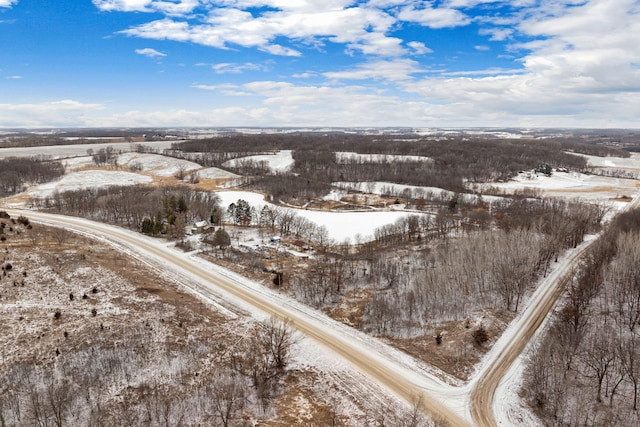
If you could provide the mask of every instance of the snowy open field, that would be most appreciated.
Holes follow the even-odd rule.
[[[528,189],[540,190],[544,195],[591,200],[606,200],[618,198],[624,196],[632,196],[638,191],[640,182],[636,180],[585,174],[577,172],[560,172],[554,171],[552,175],[548,176],[530,171],[526,171],[519,174],[509,182],[488,184],[472,187],[481,191],[488,186],[502,190],[507,194],[512,194],[517,191]]]
[[[630,170],[640,170],[640,153],[631,153],[630,158],[612,157],[601,157],[584,155],[580,155],[587,159],[589,166],[593,167],[606,168]]]
[[[63,145],[36,147],[22,147],[0,148],[0,158],[15,157],[27,157],[39,155],[50,156],[53,158],[61,158],[83,156],[87,155],[87,150],[91,149],[94,152],[108,147],[112,147],[117,151],[127,152],[134,151],[136,145],[140,145],[160,150],[168,149],[175,141],[148,141],[150,142],[130,143],[105,143],[89,144]]]
[[[287,208],[281,209],[288,209],[318,225],[326,227],[330,238],[338,242],[342,242],[348,239],[353,242],[357,239],[364,241],[372,240],[374,229],[392,223],[410,214],[405,212],[387,211],[355,212],[334,212]],[[245,200],[258,211],[265,205],[275,206],[264,200],[264,196],[258,193],[243,191],[223,191],[217,193],[224,208],[240,199]]]
[[[32,197],[42,198],[49,197],[55,192],[94,188],[103,188],[111,186],[120,186],[152,183],[153,179],[151,177],[135,173],[120,171],[94,170],[73,172],[64,176],[59,180],[39,185],[28,191],[28,195]]]
[[[540,193],[545,196],[579,199],[600,202],[623,198],[632,197],[640,190],[640,181],[635,179],[586,174],[575,171],[560,171],[554,170],[550,176],[532,171],[523,171],[507,182],[479,184],[469,184],[467,187],[475,191],[484,192],[490,187],[502,191],[506,194],[512,194],[529,189]],[[636,176],[640,170],[640,154],[632,153],[630,158],[612,157],[601,157],[580,155],[588,160],[588,167],[613,172],[629,172],[632,176]]]
[[[207,179],[228,179],[239,178],[240,176],[228,171],[214,167],[207,168],[201,169],[197,171],[200,178]]]
[[[416,186],[399,184],[388,182],[378,182],[334,182],[332,185],[342,190],[349,190],[378,195],[391,195],[404,197],[404,193],[408,193],[408,197],[418,198],[447,200],[454,197],[455,193],[451,191],[436,187]],[[462,194],[463,199],[468,203],[476,203],[479,196],[470,194]],[[482,199],[489,202],[503,200],[503,197],[495,196],[482,196]]]
[[[265,162],[267,163],[269,169],[273,172],[285,172],[289,170],[293,167],[294,161],[291,150],[280,150],[280,151],[270,154],[248,156],[230,160],[222,164],[225,167],[235,167],[242,161]]]
[[[189,172],[201,169],[200,165],[196,163],[181,159],[177,159],[156,154],[130,152],[119,155],[117,164],[130,167],[139,166],[143,172],[149,172],[155,175],[166,177],[172,176],[181,170]]]
[[[199,177],[205,179],[230,179],[237,178],[240,176],[216,167],[202,168],[199,164],[185,160],[166,156],[158,154],[131,152],[127,152],[118,156],[117,161],[118,166],[131,168],[140,167],[142,171],[155,175],[165,177],[172,176],[182,168],[187,172],[197,171]],[[96,166],[92,156],[80,156],[76,157],[65,158],[62,162],[67,172],[71,172],[77,170]]]

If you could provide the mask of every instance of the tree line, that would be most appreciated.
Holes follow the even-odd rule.
[[[218,205],[219,199],[215,193],[193,189],[187,186],[169,186],[160,188],[153,186],[139,185],[137,186],[116,186],[99,189],[86,189],[61,192],[56,192],[49,197],[41,198],[33,198],[29,201],[31,205],[61,213],[76,215],[109,223],[118,224],[152,235],[162,234],[178,238],[184,237],[185,226],[198,221],[215,219],[221,210]]]
[[[270,173],[260,165],[241,165],[236,171],[240,173],[248,171],[255,174],[250,186],[285,202],[306,201],[323,195],[332,182],[341,181],[361,182],[382,181],[411,185],[437,187],[457,192],[465,192],[464,181],[481,182],[494,182],[509,179],[522,170],[528,170],[543,165],[552,168],[585,169],[586,159],[564,152],[573,146],[577,152],[581,147],[547,140],[524,140],[458,139],[443,141],[409,137],[401,140],[395,136],[339,135],[296,134],[292,135],[239,135],[178,143],[174,144],[172,154],[208,166],[221,166],[227,159],[284,149],[293,150],[294,164],[291,173]],[[382,159],[378,162],[369,162],[357,158],[336,160],[335,152],[352,151],[368,154],[413,155],[432,158],[434,162],[416,161],[394,161],[392,157]]]
[[[54,180],[64,175],[65,171],[63,165],[59,162],[37,157],[29,158],[12,158],[0,159],[0,197],[11,195],[23,191],[25,185],[34,183],[38,184]]]
[[[640,210],[636,209],[619,215],[589,252],[577,270],[565,278],[567,292],[561,306],[555,313],[543,339],[530,355],[524,389],[531,406],[550,425],[572,425],[602,426],[635,425],[640,421],[638,416],[640,377],[640,274],[638,270],[640,263]]]

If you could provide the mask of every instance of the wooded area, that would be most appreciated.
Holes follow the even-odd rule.
[[[567,296],[555,314],[544,339],[532,351],[524,390],[532,406],[549,424],[558,426],[635,425],[639,420],[638,416],[640,376],[640,258],[640,210],[636,209],[619,215],[592,249],[577,271],[566,278]]]
[[[419,186],[437,187],[457,192],[465,192],[463,180],[474,182],[494,182],[507,180],[522,170],[527,170],[543,165],[580,170],[586,167],[586,159],[564,152],[573,149],[577,152],[585,151],[584,144],[565,143],[543,140],[458,139],[443,141],[436,141],[414,137],[400,138],[389,136],[299,134],[295,135],[241,135],[175,143],[170,154],[197,162],[204,166],[220,166],[229,159],[284,149],[292,150],[295,164],[291,173],[269,173],[259,165],[242,165],[233,170],[239,173],[248,171],[257,174],[251,181],[251,186],[287,203],[302,203],[326,194],[332,182],[343,181],[361,182],[380,181]],[[337,161],[335,153],[344,151],[377,154],[422,156],[432,158],[432,162],[410,160],[399,162],[389,159],[374,163],[356,159]],[[597,152],[612,155],[623,151],[611,147],[599,146]]]
[[[30,183],[42,183],[50,181],[60,177],[64,174],[64,167],[58,162],[34,157],[32,158],[14,158],[0,159],[0,197],[4,197],[10,195],[23,191],[24,185]]]

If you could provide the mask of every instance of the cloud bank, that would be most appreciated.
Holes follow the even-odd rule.
[[[119,29],[117,37],[182,43],[210,48],[211,53],[190,65],[208,65],[209,74],[184,83],[184,88],[201,97],[211,96],[210,106],[126,111],[126,105],[112,110],[74,101],[81,114],[78,125],[140,125],[373,126],[510,126],[640,127],[640,19],[640,2],[636,0],[304,0],[93,0],[95,7],[106,14],[134,13],[140,23]],[[466,30],[470,38],[465,50],[448,46],[447,39]],[[54,103],[37,105],[41,114],[29,117],[29,124],[45,119]],[[154,58],[166,56],[170,47],[161,51],[149,48],[137,49],[136,53]],[[0,112],[15,121],[21,106],[0,105]],[[217,60],[216,52],[233,53],[238,60]],[[7,8],[16,2],[12,0],[0,0],[0,6]],[[53,122],[66,121],[63,114],[47,119]],[[59,101],[66,112],[71,101]],[[476,55],[483,60],[462,62]]]

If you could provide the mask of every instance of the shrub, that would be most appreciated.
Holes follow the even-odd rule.
[[[488,341],[489,337],[487,332],[484,326],[480,325],[477,329],[473,331],[472,336],[474,340],[477,345],[481,345]]]

